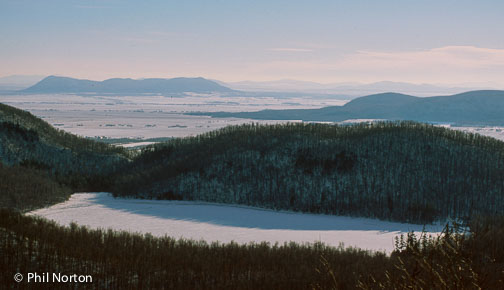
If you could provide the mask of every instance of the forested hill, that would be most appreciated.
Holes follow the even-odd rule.
[[[138,80],[115,78],[102,81],[96,81],[55,76],[50,76],[45,78],[36,84],[19,92],[26,93],[95,93],[118,94],[132,94],[175,93],[194,92],[198,93],[221,92],[231,92],[232,90],[213,81],[202,78],[182,78],[163,79],[155,78]]]
[[[98,142],[73,135],[57,129],[40,119],[25,111],[2,104],[0,104],[0,165],[4,165],[1,170],[4,177],[15,172],[31,172],[39,178],[48,178],[57,183],[62,183],[75,189],[84,189],[92,183],[98,183],[97,179],[102,180],[108,174],[114,171],[118,165],[128,160],[128,154],[125,149]],[[13,188],[7,188],[7,183],[12,183],[15,178],[11,176],[4,181],[2,194]],[[25,186],[22,184],[13,184],[14,187]],[[20,166],[20,170],[12,169]],[[22,191],[19,188],[16,192]]]
[[[450,96],[428,97],[421,98],[412,96],[394,93],[386,93],[367,96],[355,99],[342,106],[334,106],[316,109],[268,110],[253,112],[246,112],[230,113],[226,112],[206,113],[190,113],[198,115],[207,115],[215,117],[233,117],[257,119],[282,120],[327,121],[338,122],[350,119],[375,119],[398,120],[410,120],[424,122],[437,122],[452,123],[462,125],[497,125],[504,126],[504,91],[494,90],[473,91]]]
[[[26,111],[0,103],[0,122],[4,123],[5,127],[7,122],[26,131],[30,131],[40,137],[40,140],[51,145],[69,149],[76,151],[92,151],[97,153],[112,154],[125,154],[127,151],[120,147],[111,146],[106,144],[77,136],[57,129],[41,119]]]
[[[131,196],[147,198],[197,200],[243,204],[271,208],[310,212],[373,217],[412,222],[428,222],[449,217],[466,218],[477,212],[504,214],[504,143],[495,139],[413,122],[385,122],[344,126],[319,124],[247,125],[226,128],[194,137],[179,139],[149,147],[116,177],[116,184],[113,191],[116,196]]]
[[[111,182],[107,176],[117,169],[120,164],[124,164],[129,157],[125,149],[79,137],[54,128],[44,121],[25,111],[2,104],[0,104],[0,207],[7,207],[22,210],[29,210],[62,201],[75,191],[90,190],[104,190],[107,184]]]
[[[49,169],[52,173],[65,174],[70,173],[93,174],[112,171],[114,162],[127,158],[127,153],[125,149],[87,139],[56,129],[46,122],[28,112],[0,103],[0,162],[6,165],[28,164]]]

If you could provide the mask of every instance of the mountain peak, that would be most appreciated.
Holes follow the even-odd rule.
[[[169,79],[154,78],[148,79],[136,80],[129,78],[113,78],[102,81],[96,81],[57,76],[52,75],[45,78],[36,84],[28,88],[20,91],[26,93],[96,93],[119,94],[170,93],[175,93],[194,92],[198,93],[221,92],[230,92],[232,90],[217,83],[200,77],[196,78],[187,78],[181,77]]]

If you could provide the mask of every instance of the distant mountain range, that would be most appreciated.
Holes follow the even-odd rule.
[[[101,82],[88,80],[54,76],[46,77],[38,75],[13,75],[0,78],[0,93],[22,93],[26,94],[37,93],[103,93],[112,94],[177,93],[193,92],[197,93],[216,92],[228,92],[237,93],[241,96],[264,97],[327,97],[343,99],[352,99],[360,96],[388,92],[395,92],[425,97],[430,96],[455,94],[467,91],[494,89],[500,86],[492,83],[480,83],[452,85],[418,84],[400,82],[386,81],[371,83],[320,83],[288,79],[271,81],[254,81],[226,82],[201,78],[175,78],[171,79],[155,78],[134,80],[128,78],[124,79],[118,78],[109,79]]]
[[[191,92],[198,93],[223,92],[232,92],[233,90],[206,79],[202,78],[178,78],[166,79],[156,78],[136,80],[127,78],[126,79],[118,78],[109,79],[102,81],[96,81],[54,76],[49,76],[32,86],[21,91],[23,93],[96,93],[119,94],[134,94],[177,93]]]
[[[417,84],[400,82],[386,81],[371,83],[329,83],[325,84],[312,82],[286,79],[282,80],[259,82],[255,81],[227,82],[215,81],[220,84],[236,90],[260,92],[299,92],[317,94],[343,95],[353,97],[379,93],[392,92],[397,92],[419,96],[430,96],[454,94],[474,90],[490,89],[498,86],[494,84],[479,84],[449,85]]]
[[[395,93],[383,93],[357,98],[342,106],[332,106],[319,109],[264,110],[256,112],[242,112],[232,113],[226,112],[204,113],[191,113],[198,115],[208,115],[214,117],[232,117],[256,119],[277,120],[329,121],[334,122],[339,122],[351,119],[371,119],[406,120],[473,125],[504,125],[504,91],[494,90],[484,90],[480,91],[472,91],[449,96],[427,97],[418,97]]]

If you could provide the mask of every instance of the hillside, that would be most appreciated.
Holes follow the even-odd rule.
[[[74,172],[88,173],[95,172],[101,163],[120,159],[126,157],[127,151],[122,148],[113,146],[77,136],[57,129],[41,119],[32,115],[31,113],[6,105],[0,104],[0,149],[0,161],[7,165],[13,165],[25,162],[33,162],[43,164],[56,172],[60,173],[73,171]]]
[[[46,170],[25,166],[18,165],[14,166],[5,166],[0,161],[0,208],[7,208],[22,211],[29,211],[65,201],[74,192],[70,187],[59,182],[52,177]]]
[[[191,113],[197,115],[208,115],[214,117],[232,117],[258,119],[281,120],[326,121],[339,122],[350,119],[374,119],[397,120],[409,120],[421,122],[433,122],[452,123],[460,125],[495,125],[504,126],[504,91],[492,90],[485,91],[473,91],[449,96],[429,97],[423,98],[394,93],[384,93],[357,98],[342,106],[334,106],[317,109],[273,110],[266,110],[255,112],[247,112],[229,113],[225,112],[209,113]]]
[[[133,94],[176,93],[193,92],[198,93],[221,92],[231,92],[232,90],[217,83],[203,78],[182,78],[162,79],[156,78],[136,80],[115,78],[102,81],[95,81],[55,76],[50,76],[45,78],[36,84],[19,92],[32,94],[39,93],[94,93],[117,94]]]
[[[76,190],[102,189],[109,181],[106,177],[114,171],[119,164],[126,162],[128,155],[127,150],[73,135],[56,129],[44,121],[25,111],[2,104],[0,106],[0,207],[5,206],[20,209],[28,209],[45,205],[60,201]]]
[[[316,124],[294,124],[263,126],[257,125],[244,125],[236,127],[229,127],[195,137],[180,139],[146,148],[142,154],[116,176],[116,183],[113,191],[116,196],[130,196],[161,199],[203,200],[215,202],[243,204],[269,208],[342,215],[362,216],[422,223],[447,218],[467,218],[478,212],[504,213],[504,143],[494,139],[413,122],[398,122],[343,126]]]

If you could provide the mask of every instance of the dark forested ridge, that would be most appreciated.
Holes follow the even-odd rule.
[[[375,119],[398,120],[410,120],[422,122],[434,122],[451,123],[461,125],[495,125],[504,126],[504,91],[496,90],[483,90],[481,91],[472,91],[450,96],[428,97],[423,98],[394,93],[387,93],[365,96],[353,100],[343,106],[334,106],[317,109],[266,110],[255,112],[242,112],[232,113],[226,112],[204,113],[190,113],[197,115],[207,115],[215,117],[233,117],[257,119],[282,120],[323,121],[339,122],[351,119]]]
[[[60,201],[76,190],[104,190],[105,184],[112,182],[106,177],[116,170],[117,166],[128,159],[128,154],[125,149],[83,138],[56,129],[44,121],[27,112],[0,103],[0,206],[6,206],[24,210],[42,206]]]
[[[252,125],[226,128],[194,137],[179,139],[149,147],[114,178],[116,182],[113,191],[116,196],[132,196],[146,198],[196,200],[244,204],[279,209],[345,215],[363,216],[422,223],[447,218],[467,218],[476,213],[504,213],[504,143],[495,139],[414,122],[383,122],[345,126],[318,124]]]

